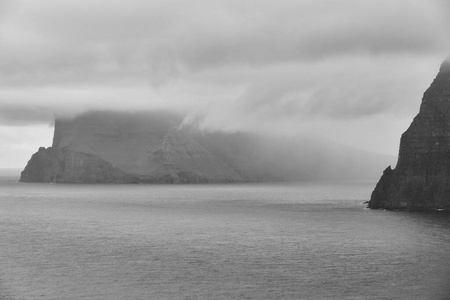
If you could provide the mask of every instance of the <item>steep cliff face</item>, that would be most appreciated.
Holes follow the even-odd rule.
[[[51,147],[47,148],[41,147],[31,158],[23,171],[22,171],[20,180],[23,182],[49,182],[53,181],[52,178],[53,171],[52,170],[52,160],[53,152]]]
[[[42,148],[31,158],[21,176],[21,181],[28,182],[95,183],[188,183],[229,182],[242,181],[242,177],[230,167],[198,143],[185,132],[176,128],[182,123],[178,116],[167,113],[141,114],[123,114],[108,112],[96,112],[85,114],[71,120],[56,120],[54,137],[52,147],[46,149]]]
[[[384,172],[372,194],[369,204],[369,208],[404,209],[450,209],[450,61],[445,61],[441,66],[438,75],[424,94],[419,114],[414,119],[407,131],[402,135],[397,166],[393,170],[389,166]]]
[[[81,183],[125,183],[138,182],[138,178],[126,173],[119,169],[114,167],[109,163],[95,156],[90,154],[72,151],[69,148],[57,149],[50,148],[40,148],[38,152],[33,155],[21,175],[21,182],[38,182]]]

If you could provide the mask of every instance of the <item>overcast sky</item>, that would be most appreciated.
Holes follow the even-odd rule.
[[[382,153],[397,154],[400,136],[418,112],[422,95],[437,73],[440,63],[450,54],[450,7],[446,0],[276,0],[126,0],[0,0],[0,158],[0,167],[23,167],[39,146],[50,146],[53,132],[51,123],[56,115],[69,115],[92,109],[129,110],[175,109],[201,119],[202,126],[209,129],[242,130],[289,134],[307,132],[345,144]]]

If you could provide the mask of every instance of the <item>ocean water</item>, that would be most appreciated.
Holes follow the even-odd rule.
[[[450,299],[450,215],[442,213],[393,212],[366,209],[363,202],[369,199],[375,182],[337,182],[281,184],[193,185],[67,185],[18,183],[15,178],[0,178],[0,299]]]

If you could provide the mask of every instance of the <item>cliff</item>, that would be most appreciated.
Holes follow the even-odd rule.
[[[387,168],[384,172],[371,196],[369,203],[369,208],[400,209],[450,209],[450,72],[450,63],[448,60],[442,63],[439,73],[424,94],[419,112],[408,129],[403,134],[401,138],[398,160],[395,169]]]
[[[55,121],[55,129],[52,147],[42,148],[33,155],[21,175],[21,181],[26,182],[95,183],[189,183],[283,181],[304,180],[354,179],[375,178],[380,164],[390,163],[391,157],[372,153],[306,138],[297,139],[258,135],[244,132],[234,133],[202,131],[195,127],[182,127],[182,117],[168,112],[139,113],[89,112],[71,119],[59,119]]]
[[[162,112],[147,114],[124,114],[109,112],[91,112],[70,120],[56,120],[54,137],[52,147],[39,149],[37,153],[33,155],[21,175],[21,181],[28,182],[102,183],[174,183],[229,182],[242,181],[241,176],[189,136],[186,132],[177,129],[181,122],[181,118],[173,114]]]

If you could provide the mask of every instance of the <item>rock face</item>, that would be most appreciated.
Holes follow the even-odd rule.
[[[21,175],[21,182],[96,183],[196,183],[266,181],[317,180],[375,178],[380,164],[387,164],[394,160],[390,157],[332,144],[322,143],[309,139],[297,139],[265,136],[247,133],[206,132],[192,126],[181,126],[183,120],[180,116],[166,112],[141,113],[90,112],[71,119],[59,119],[55,121],[55,129],[52,147],[42,148],[33,155]]]
[[[394,170],[389,167],[385,170],[374,191],[369,202],[369,208],[402,209],[450,209],[450,60],[442,63],[439,73],[431,85],[424,94],[419,114],[414,119],[407,131],[402,135],[397,166]]]
[[[34,154],[23,172],[21,176],[21,181],[26,182],[60,182],[83,183],[101,183],[124,182],[132,182],[137,179],[125,173],[119,169],[114,167],[109,163],[91,154],[73,151],[67,148],[59,149],[54,149],[50,147],[46,149],[41,147],[38,152]]]
[[[191,183],[228,182],[243,181],[242,177],[230,167],[193,139],[185,132],[176,128],[181,122],[180,117],[167,113],[141,114],[123,114],[108,112],[93,112],[78,117],[72,120],[56,120],[54,137],[52,147],[39,149],[37,153],[33,155],[21,175],[21,181],[26,182],[94,183]]]

